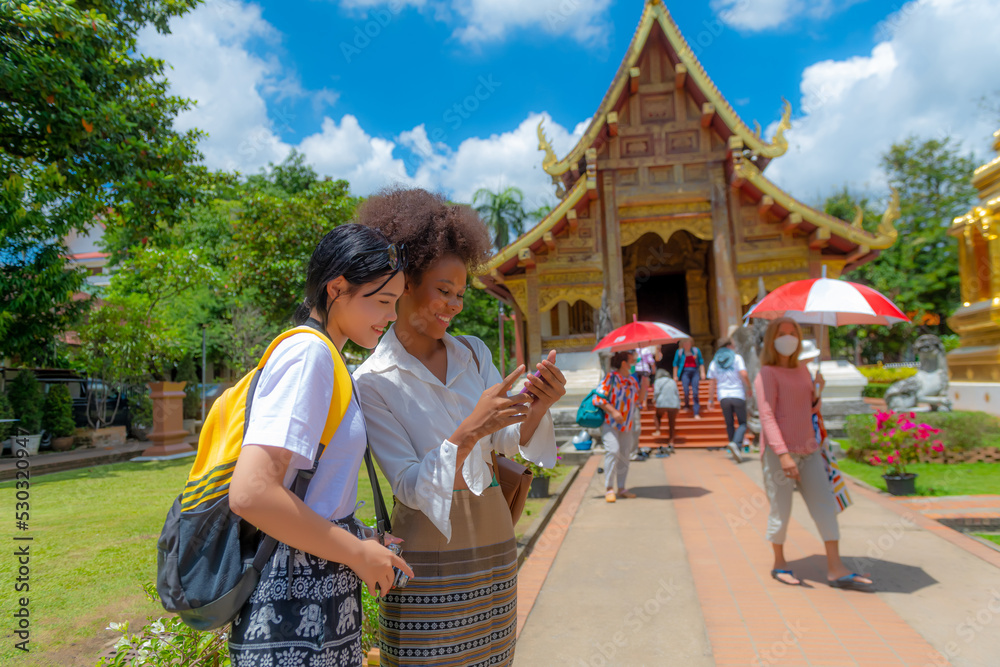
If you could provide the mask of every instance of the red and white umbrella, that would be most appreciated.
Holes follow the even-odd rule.
[[[819,324],[832,326],[867,324],[890,325],[901,322],[908,322],[909,318],[889,299],[870,287],[846,281],[823,278],[794,281],[779,287],[767,295],[747,313],[747,317],[770,319],[788,317],[802,324]]]
[[[673,326],[658,322],[634,321],[633,322],[613,330],[598,343],[594,350],[609,349],[613,352],[669,343],[691,336]]]

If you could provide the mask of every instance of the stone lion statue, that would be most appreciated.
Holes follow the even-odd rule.
[[[938,336],[930,334],[919,336],[915,344],[915,350],[919,358],[920,366],[916,375],[893,383],[885,394],[886,405],[890,410],[903,411],[915,408],[920,403],[928,403],[932,410],[950,411],[952,405],[947,396],[948,380],[948,369],[944,345]]]

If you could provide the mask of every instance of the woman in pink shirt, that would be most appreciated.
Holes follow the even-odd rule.
[[[783,547],[791,514],[792,495],[796,482],[826,547],[829,584],[833,587],[867,589],[873,581],[847,569],[839,554],[838,510],[812,424],[812,414],[820,410],[820,396],[825,381],[818,373],[815,385],[807,367],[799,364],[802,335],[798,324],[789,318],[779,318],[770,323],[765,334],[761,356],[761,367],[754,384],[759,412],[763,442],[762,455],[764,482],[770,505],[766,537],[774,549],[774,565],[770,576],[783,583],[796,586],[801,583],[787,567]]]

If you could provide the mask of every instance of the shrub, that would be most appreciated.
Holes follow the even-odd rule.
[[[512,460],[527,468],[532,473],[535,478],[550,478],[556,474],[554,468],[543,468],[534,463],[523,458],[520,454],[517,454],[512,457]]]
[[[0,393],[0,443],[6,440],[14,431],[15,427],[15,423],[5,422],[1,420],[14,419],[14,414],[9,400],[5,394]]]
[[[151,666],[198,665],[221,667],[230,665],[227,636],[228,627],[208,632],[197,631],[184,624],[179,617],[159,618],[148,617],[149,622],[136,633],[130,635],[128,622],[112,622],[106,629],[120,632],[122,636],[115,645],[115,655],[111,658],[100,658],[97,666]],[[159,599],[153,583],[147,583],[144,588],[147,597],[159,604]]]
[[[1000,419],[982,412],[959,412],[937,412],[915,413],[915,418],[933,428],[940,429],[941,433],[937,437],[948,450],[962,451],[983,446],[1000,446]],[[848,439],[852,441],[854,449],[871,449],[871,436],[876,426],[875,415],[850,415],[846,417],[845,428]]]
[[[179,617],[157,618],[150,616],[147,623],[136,633],[130,635],[128,622],[111,622],[106,629],[119,632],[122,636],[115,645],[115,655],[110,658],[99,658],[98,667],[123,666],[149,666],[202,665],[214,667],[226,667],[230,665],[228,642],[228,626],[218,630],[204,632],[195,630],[184,624]],[[361,584],[363,617],[362,630],[362,647],[365,654],[378,645],[378,603],[376,598],[368,594],[366,586]],[[159,598],[153,583],[148,583],[143,587],[147,598],[159,605]]]
[[[867,398],[884,398],[888,388],[892,385],[888,384],[870,383],[863,388],[862,395]]]
[[[67,386],[59,384],[50,387],[45,399],[43,409],[43,427],[55,437],[60,438],[74,435],[75,427],[72,411],[72,399]]]
[[[176,378],[177,382],[187,382],[184,389],[185,395],[183,402],[183,419],[197,419],[200,414],[201,401],[195,365],[191,356],[187,354],[180,362],[177,367]]]
[[[862,366],[857,369],[867,378],[870,383],[885,384],[889,384],[913,376],[917,373],[918,369],[914,367],[886,368],[881,366]]]
[[[851,448],[866,449],[871,447],[870,438],[875,426],[875,418],[873,414],[856,414],[854,415],[848,415],[845,420],[845,429],[847,437],[851,444]]]
[[[16,425],[17,429],[32,434],[39,434],[42,429],[42,411],[44,398],[42,388],[35,375],[31,370],[22,369],[11,382],[8,392],[15,417],[21,421]]]
[[[906,475],[906,464],[918,463],[921,455],[932,449],[937,452],[943,452],[945,448],[941,440],[933,438],[939,434],[941,430],[932,427],[925,423],[915,423],[916,413],[912,412],[904,413],[889,411],[875,414],[875,429],[869,438],[876,451],[869,459],[870,464],[884,466],[887,472],[894,475]]]
[[[153,407],[148,388],[143,386],[135,389],[135,393],[130,394],[129,402],[130,416],[132,425],[139,425],[149,427],[153,425]]]

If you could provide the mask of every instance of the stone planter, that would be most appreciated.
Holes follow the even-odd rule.
[[[70,451],[73,447],[76,436],[70,436],[53,438],[51,443],[53,451],[59,452]]]
[[[184,429],[183,418],[183,403],[185,382],[158,382],[148,384],[153,402],[153,427],[148,436],[153,445],[142,452],[142,456],[170,456],[194,451],[186,442],[191,433]]]
[[[914,473],[907,473],[903,475],[882,475],[889,493],[895,496],[900,496],[915,495],[915,480],[918,475]]]
[[[38,454],[42,436],[38,433],[37,435],[17,436],[13,436],[9,439],[12,455],[16,448],[24,447],[27,451],[28,455],[31,456]]]
[[[531,482],[528,494],[528,498],[549,498],[549,477],[534,477]]]
[[[91,433],[91,442],[90,447],[105,449],[124,445],[126,441],[127,433],[125,426],[112,426],[93,430]]]

